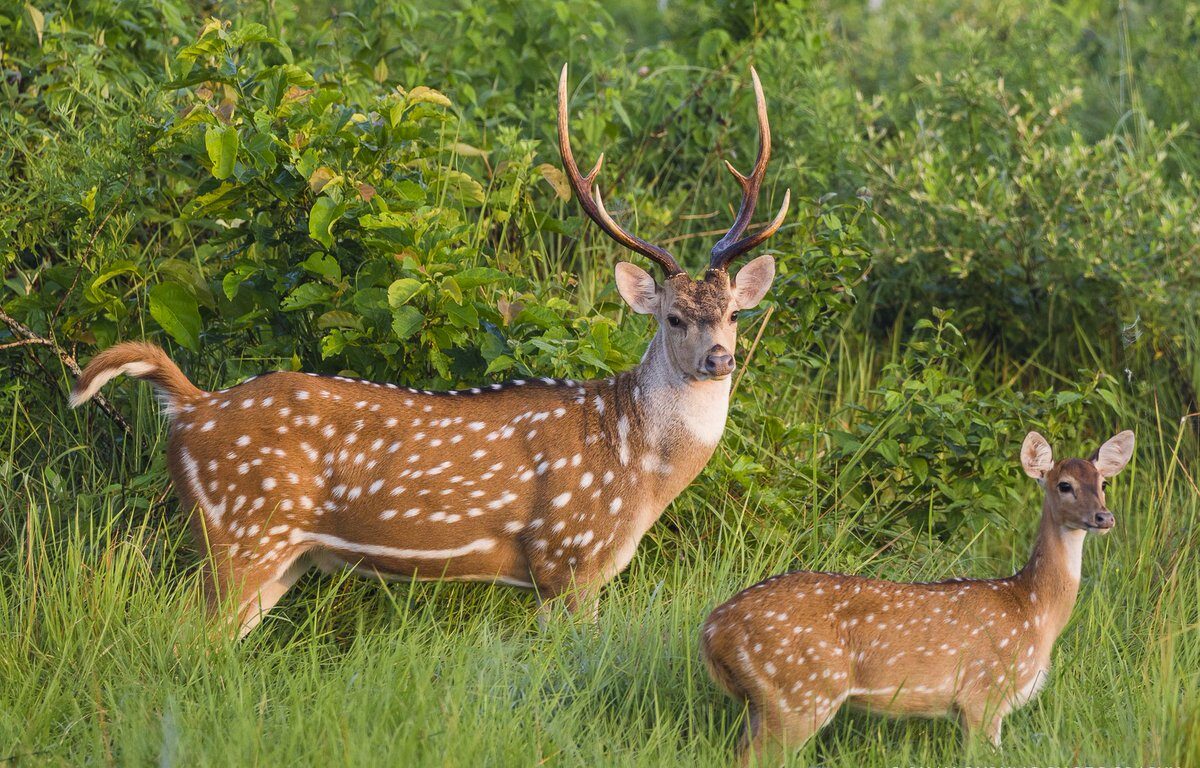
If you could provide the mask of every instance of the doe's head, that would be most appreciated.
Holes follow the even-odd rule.
[[[1115,517],[1106,505],[1105,492],[1109,478],[1119,473],[1131,459],[1135,441],[1134,432],[1127,430],[1119,433],[1107,441],[1087,460],[1075,458],[1054,462],[1050,445],[1043,436],[1036,432],[1030,432],[1026,437],[1021,450],[1021,462],[1026,473],[1044,487],[1047,508],[1055,521],[1064,528],[1101,533],[1106,533],[1115,526]]]
[[[566,175],[585,213],[613,240],[659,264],[665,277],[661,282],[636,265],[623,261],[616,266],[616,281],[620,294],[635,312],[656,316],[672,367],[684,378],[698,380],[727,378],[736,367],[737,314],[759,304],[775,277],[775,260],[767,254],[752,260],[731,279],[727,269],[733,260],[760,245],[780,228],[790,204],[790,190],[785,193],[781,208],[771,222],[751,235],[745,234],[753,216],[770,156],[770,133],[765,100],[757,73],[751,68],[761,143],[752,173],[743,175],[726,163],[742,190],[742,201],[732,227],[712,249],[710,263],[702,280],[692,280],[669,252],[621,229],[605,208],[596,180],[603,164],[603,154],[588,175],[580,173],[570,148],[568,124],[567,69],[564,65],[560,78],[558,100],[558,137]]]

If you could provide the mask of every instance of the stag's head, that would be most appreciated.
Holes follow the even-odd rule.
[[[779,212],[771,222],[751,235],[745,234],[753,215],[770,156],[770,134],[765,101],[758,75],[751,70],[756,99],[760,144],[754,170],[746,177],[725,162],[742,189],[742,201],[732,227],[712,249],[710,262],[701,280],[693,279],[664,248],[650,243],[622,229],[606,210],[596,181],[603,163],[602,153],[590,173],[582,175],[574,159],[569,140],[567,94],[567,69],[565,65],[560,78],[558,108],[558,136],[566,175],[585,213],[613,240],[656,263],[664,271],[661,282],[635,264],[620,261],[616,268],[616,283],[621,296],[635,312],[655,316],[671,367],[685,379],[700,380],[727,378],[736,366],[737,313],[758,305],[774,279],[774,258],[766,254],[751,261],[732,278],[727,269],[733,261],[761,244],[780,228],[790,203],[790,191],[786,192]]]

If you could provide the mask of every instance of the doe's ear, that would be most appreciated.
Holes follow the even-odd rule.
[[[1131,458],[1135,442],[1135,434],[1129,430],[1125,430],[1112,437],[1099,448],[1091,459],[1102,477],[1111,477],[1122,471]]]
[[[1046,475],[1053,467],[1053,459],[1051,447],[1044,437],[1034,430],[1027,434],[1021,449],[1021,462],[1026,474],[1040,482],[1044,481]]]
[[[749,309],[758,305],[772,284],[775,273],[775,261],[771,255],[762,255],[747,263],[736,275],[734,282],[734,300],[737,309]]]
[[[615,268],[615,277],[619,293],[634,311],[639,314],[654,314],[658,306],[658,287],[653,277],[643,269],[629,262],[618,262]]]

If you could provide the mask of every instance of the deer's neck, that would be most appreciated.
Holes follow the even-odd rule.
[[[629,437],[628,442],[638,454],[629,456],[629,466],[642,474],[645,481],[658,479],[664,493],[672,498],[697,475],[710,458],[723,433],[727,416],[731,385],[730,379],[698,381],[683,376],[671,365],[661,333],[656,334],[639,365],[617,379],[616,384],[621,390],[622,413],[617,414],[619,432],[624,418],[626,432],[637,432]]]
[[[1074,607],[1080,585],[1082,551],[1086,532],[1082,530],[1066,529],[1054,521],[1050,511],[1044,506],[1043,513],[1037,536],[1029,562],[1017,577],[1028,590],[1031,607],[1041,618],[1043,624],[1055,637],[1063,629]]]

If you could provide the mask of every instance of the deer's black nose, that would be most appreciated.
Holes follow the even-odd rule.
[[[1094,522],[1095,528],[1107,530],[1115,526],[1115,517],[1110,511],[1103,511],[1095,514]]]
[[[715,345],[708,352],[704,360],[703,367],[704,372],[710,376],[717,377],[729,375],[735,368],[734,357],[722,345]]]

